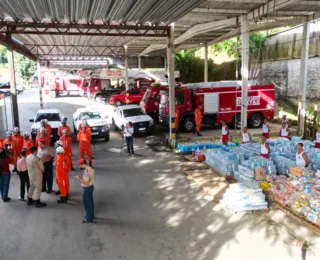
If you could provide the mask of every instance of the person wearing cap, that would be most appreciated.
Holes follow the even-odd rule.
[[[201,127],[202,119],[203,118],[201,110],[202,110],[202,106],[199,106],[195,109],[194,114],[194,118],[196,126],[195,129],[196,131],[193,133],[196,134],[197,136],[201,136],[200,131]]]
[[[89,164],[92,168],[92,158],[91,139],[91,133],[88,131],[86,126],[82,126],[82,129],[78,132],[77,139],[78,143],[79,141],[79,146],[80,158],[83,158],[84,160],[84,155],[86,154],[88,158]]]
[[[17,127],[16,126],[13,130],[13,134],[12,138],[15,142],[15,145],[13,149],[14,157],[14,168],[13,172],[17,172],[17,163],[18,159],[20,156],[22,148],[23,148],[24,140],[23,136],[20,133],[20,129]]]
[[[67,131],[67,136],[71,136],[71,130],[69,126],[67,124],[67,118],[63,118],[63,121],[62,119],[61,124],[63,125],[59,126],[58,131],[58,136],[60,137],[64,134],[62,133],[64,129],[65,130]]]
[[[67,172],[67,167],[68,161],[67,156],[64,155],[65,151],[63,147],[60,146],[56,148],[56,179],[59,189],[61,196],[60,195],[60,200],[57,200],[57,203],[62,204],[68,203],[67,202],[68,198],[67,197],[67,178],[69,178]]]
[[[82,195],[85,212],[85,218],[82,223],[92,223],[94,218],[94,203],[93,196],[95,177],[95,172],[93,168],[87,165],[86,161],[83,158],[78,161],[78,165],[80,165],[80,169],[84,169],[82,176],[75,176],[76,179],[81,183],[82,189]]]
[[[30,182],[30,186],[28,194],[28,201],[27,205],[32,205],[35,201],[35,204],[37,208],[44,207],[47,205],[46,204],[40,201],[41,194],[42,188],[43,175],[44,171],[44,166],[42,162],[38,156],[37,158],[37,147],[32,147],[30,150],[31,154],[27,156],[26,161],[29,178]],[[33,195],[35,195],[35,200],[33,200]]]
[[[91,128],[88,123],[86,119],[83,119],[81,123],[79,124],[78,128],[78,132],[80,132],[83,128],[84,125],[86,127],[86,131],[88,131],[91,135]]]
[[[25,196],[25,187],[27,187],[27,194],[28,192],[30,187],[30,183],[28,173],[26,161],[26,150],[24,149],[22,149],[21,154],[21,158],[18,160],[17,165],[17,169],[20,179],[20,195],[19,199],[23,201]]]
[[[7,202],[11,200],[10,196],[9,198],[8,196],[10,184],[11,174],[9,165],[13,163],[13,155],[12,150],[1,150],[0,153],[0,163],[1,171],[2,171],[0,175],[0,191],[3,202]]]
[[[15,148],[15,142],[12,137],[12,133],[13,132],[9,131],[6,133],[6,137],[7,137],[3,142],[4,149],[9,150],[11,150]]]
[[[42,161],[44,166],[44,170],[42,184],[42,192],[47,192],[49,195],[52,191],[53,183],[53,163],[54,155],[55,157],[54,151],[51,147],[46,144],[44,140],[40,140],[39,143],[38,151],[37,155],[41,160]]]
[[[30,134],[27,132],[25,132],[24,135],[24,140],[23,149],[27,150],[26,151],[26,155],[27,157],[30,153],[30,151],[31,147],[35,146],[35,144],[33,140],[32,139],[31,137],[30,139]]]
[[[44,142],[47,146],[50,146],[50,140],[46,133],[45,129],[43,128],[41,128],[39,133],[36,138],[35,143],[35,144],[38,148],[39,144],[39,142],[40,140]]]

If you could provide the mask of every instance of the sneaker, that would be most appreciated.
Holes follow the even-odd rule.
[[[39,200],[37,200],[36,203],[36,207],[39,208],[44,207],[47,205]]]
[[[3,197],[3,202],[8,202],[12,199],[9,197],[5,197],[4,199]]]
[[[93,223],[93,221],[89,221],[86,219],[85,219],[81,222],[84,223]]]
[[[55,195],[60,195],[60,193],[61,195],[60,190],[59,190],[55,192]]]
[[[54,191],[47,191],[47,194],[49,194],[53,192]]]
[[[60,200],[57,200],[58,205],[59,204],[63,204],[67,203],[67,201],[66,197],[60,197]]]
[[[17,198],[21,201],[25,201],[26,200],[22,197]]]

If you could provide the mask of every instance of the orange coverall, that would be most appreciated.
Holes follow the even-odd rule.
[[[87,130],[85,131],[80,130],[77,136],[78,143],[79,141],[79,146],[80,158],[84,158],[84,154],[86,153],[87,154],[89,163],[92,162],[92,158],[91,141],[91,132],[90,134]]]
[[[67,126],[62,126],[64,125],[60,126],[59,125],[58,131],[58,135],[61,136],[62,136],[62,132],[63,130],[67,130],[68,132],[68,134],[66,135],[70,136],[71,135],[71,131],[70,127],[66,125]]]
[[[4,149],[3,144],[3,140],[4,139],[0,138],[0,149]]]
[[[67,180],[68,176],[67,171],[67,156],[64,154],[57,154],[56,161],[56,181],[58,185],[61,195],[61,197],[66,197],[67,195]]]
[[[41,134],[37,136],[35,141],[37,142],[35,144],[37,148],[39,146],[39,142],[41,139],[44,140],[45,144],[48,146],[50,146],[50,140],[47,136],[47,135],[42,136]]]
[[[20,156],[21,151],[23,147],[24,141],[24,137],[20,135],[13,135],[12,137],[13,141],[14,139],[15,145],[13,148],[14,156],[13,154],[14,167],[16,170],[17,166],[17,163],[18,159]]]
[[[51,143],[51,137],[52,127],[48,124],[47,123],[44,127],[46,136],[47,136],[49,142],[49,146]],[[40,128],[42,127],[40,127],[37,132],[37,138],[40,134]]]
[[[24,141],[23,148],[26,149],[26,156],[30,155],[30,151],[31,147],[35,146],[34,145],[34,141],[30,138],[26,139],[24,139]]]
[[[4,140],[3,143],[3,147],[7,149],[12,149],[12,151],[15,147],[15,141],[13,139],[9,140],[8,138]]]
[[[195,121],[196,125],[196,132],[199,132],[201,127],[202,118],[202,114],[200,109],[199,107],[195,109],[194,114]]]
[[[70,184],[69,179],[69,174],[68,174],[71,170],[72,158],[72,139],[70,136],[64,137],[66,136],[62,136],[58,139],[62,142],[65,153],[64,153],[66,160],[66,169],[67,175],[66,182],[67,193],[69,193]]]
[[[91,135],[91,128],[87,123],[86,131],[88,131]],[[80,123],[78,127],[78,131],[79,133],[81,129],[82,131],[82,123]]]

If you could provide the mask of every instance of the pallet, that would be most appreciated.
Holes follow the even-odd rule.
[[[311,229],[313,231],[319,235],[320,235],[320,225],[314,224],[316,223],[311,222],[302,216],[300,214],[285,206],[276,201],[273,201],[273,203],[275,203],[277,208],[285,213],[294,219],[299,222],[306,227]]]

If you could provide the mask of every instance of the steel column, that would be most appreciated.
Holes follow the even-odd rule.
[[[169,116],[170,130],[170,142],[172,147],[175,148],[176,146],[176,130],[175,123],[179,123],[175,121],[175,93],[174,64],[174,24],[172,24],[169,29],[168,31],[167,46],[167,52],[168,72],[169,94],[169,106],[170,112]]]
[[[204,47],[205,49],[204,65],[204,82],[208,82],[208,45],[206,42]]]
[[[242,50],[242,66],[241,70],[242,78],[241,99],[241,129],[242,129],[247,126],[247,117],[248,95],[248,87],[249,65],[249,34],[248,27],[249,29],[249,24],[245,16],[243,16],[243,19],[241,24],[241,28]]]
[[[298,134],[300,135],[304,135],[305,113],[306,102],[307,82],[308,64],[309,48],[310,26],[310,22],[306,22],[303,24],[302,43],[301,61],[300,76],[299,98],[298,113]]]
[[[43,109],[43,97],[42,88],[41,73],[41,68],[40,61],[38,58],[37,62],[37,66],[38,80],[39,93],[40,103],[40,108]]]
[[[128,48],[125,44],[124,48],[124,52],[125,66],[125,80],[126,96],[126,104],[129,104],[129,84],[128,80],[129,82],[128,71],[128,54],[127,56],[128,50]]]
[[[14,59],[14,55],[12,45],[12,40],[11,33],[7,31],[6,35],[7,43],[7,50],[8,66],[10,85],[11,98],[12,112],[12,118],[13,126],[16,127],[20,127],[19,120],[19,115],[17,98],[16,83],[15,76]]]
[[[138,56],[138,67],[140,71],[141,69],[141,56]]]

